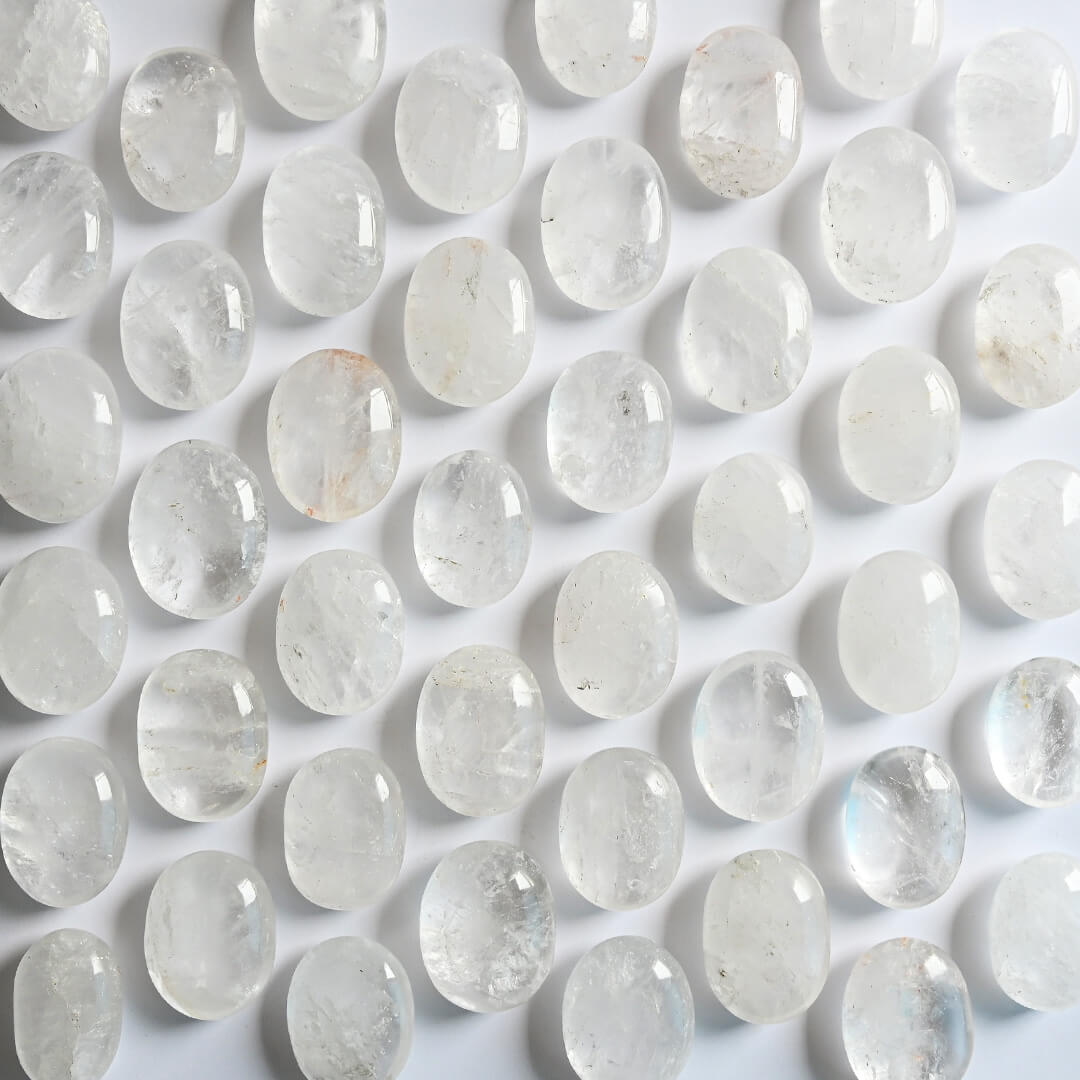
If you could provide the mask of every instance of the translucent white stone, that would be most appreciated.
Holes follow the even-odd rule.
[[[254,10],[254,32],[255,50],[260,72],[269,92],[286,110],[303,119],[318,121],[335,119],[355,109],[370,96],[382,75],[386,45],[386,0],[307,0],[301,7],[288,0],[256,0]]]
[[[876,945],[860,957],[850,975],[844,992],[841,1031],[848,1059],[857,1080],[961,1080],[972,1056],[974,1031],[971,1002],[964,977],[952,958],[941,948],[916,938],[897,938]]]
[[[728,599],[741,604],[767,603],[786,594],[801,580],[807,569],[814,549],[811,495],[802,475],[785,461],[770,454],[748,453],[730,459],[708,475],[695,502],[692,525],[692,543],[697,568],[711,587]]]
[[[750,1023],[771,1024],[788,1020],[806,1011],[817,1000],[828,976],[831,948],[829,916],[824,892],[816,876],[801,860],[783,851],[766,849],[743,853],[719,869],[706,894],[703,924],[703,943],[707,981],[719,1001],[734,1015]]]
[[[25,751],[10,768],[0,799],[0,844],[7,867],[16,884],[40,904],[64,908],[84,903],[102,892],[112,880],[122,860],[128,832],[128,806],[123,780],[108,756],[98,746],[80,739],[61,737],[42,740]]]
[[[563,1041],[571,1065],[582,1080],[676,1080],[684,1068],[692,1048],[695,1016],[691,989],[682,968],[670,952],[644,937],[623,936],[608,939],[593,947],[574,966],[564,992],[562,1010]]]
[[[194,1019],[217,1020],[233,1015],[265,989],[273,970],[276,945],[275,906],[268,887],[259,871],[244,859],[219,851],[198,851],[173,862],[159,876],[150,894],[145,921],[144,950],[148,972],[161,997],[177,1011]]]
[[[179,410],[199,409],[222,400],[236,388],[247,371],[254,344],[253,294],[244,271],[230,254],[200,241],[187,239],[163,243],[142,257],[130,275],[121,301],[120,330],[124,361],[133,382],[151,400],[167,408]]]
[[[387,571],[375,560],[354,550],[336,550],[317,553],[303,562],[284,586],[276,619],[276,645],[279,666],[287,686],[300,701],[315,711],[333,716],[367,710],[387,693],[398,675],[402,660],[405,615],[399,590]]]
[[[126,86],[121,105],[120,134],[123,159],[132,184],[142,197],[160,209],[179,212],[196,210],[216,202],[229,190],[239,170],[245,142],[245,118],[240,90],[232,71],[219,59],[195,48],[170,48],[151,55],[136,68]]]
[[[691,168],[701,182],[713,192],[727,198],[753,198],[769,192],[788,176],[797,159],[802,146],[803,86],[799,65],[782,40],[754,26],[726,27],[709,35],[692,53],[686,69],[679,105],[679,123],[683,151]]]
[[[93,556],[71,547],[50,547],[37,550],[14,565],[0,583],[0,679],[15,699],[38,712],[59,715],[73,713],[97,701],[113,684],[125,651],[128,631],[126,608],[120,589],[111,572]]]
[[[101,1080],[115,1058],[121,1035],[123,1006],[120,970],[110,949],[101,939],[80,929],[59,929],[39,939],[22,957],[15,972],[13,992],[14,1032],[15,1046],[19,1061],[29,1080]]]
[[[521,381],[532,359],[535,337],[534,297],[528,274],[518,259],[507,249],[473,237],[457,237],[436,246],[419,261],[411,277],[405,302],[404,331],[406,357],[416,378],[430,395],[448,404],[464,407],[483,405],[503,397]]]
[[[441,47],[418,62],[404,81],[396,104],[395,135],[398,158],[406,181],[420,199],[438,209],[452,213],[471,213],[485,208],[502,199],[513,188],[523,171],[527,144],[527,109],[523,91],[515,74],[503,59],[475,45]]]
[[[522,1004],[535,994],[552,969],[555,944],[555,912],[553,896],[543,871],[530,855],[518,847],[498,841],[477,841],[457,848],[439,862],[423,893],[419,921],[420,946],[425,969],[439,993],[461,1008],[481,1013],[502,1011]]]
[[[114,237],[112,210],[104,187],[94,170],[68,156],[51,152],[33,152],[15,159],[0,172],[0,295],[17,310],[41,319],[60,319],[78,315],[93,305],[105,291],[112,265]]]
[[[145,682],[139,700],[137,720],[138,756],[141,775],[151,796],[168,812],[187,821],[211,821],[227,818],[247,806],[259,791],[265,775],[268,747],[268,716],[263,694],[251,670],[240,659],[216,650],[199,649],[175,654],[157,666]]]
[[[887,713],[910,713],[927,707],[943,695],[955,674],[959,653],[960,633],[958,596],[952,580],[944,569],[924,555],[908,551],[889,551],[873,557],[856,570],[843,590],[838,615],[838,651],[841,668],[853,691],[872,708]]]
[[[981,44],[966,57],[957,74],[955,98],[955,129],[960,158],[975,176],[990,187],[1002,191],[1029,191],[1044,185],[1060,173],[1071,158],[1077,139],[1078,115],[1078,89],[1076,69],[1070,57],[1057,41],[1033,29],[1005,30]]]
[[[43,522],[56,523],[74,520],[101,504],[112,490],[118,470],[121,448],[122,418],[115,388],[105,371],[89,357],[66,348],[41,348],[22,357],[0,374],[0,495],[19,512]]]
[[[656,702],[670,684],[678,654],[678,617],[675,600],[666,580],[651,564],[629,552],[607,551],[587,557],[570,572],[559,591],[554,614],[554,662],[561,683],[568,696],[585,712],[604,718],[623,718],[639,713]]]
[[[666,266],[670,245],[671,217],[667,185],[657,163],[643,147],[624,138],[592,137],[572,145],[557,157],[546,178],[541,199],[541,239],[546,262],[558,287],[573,301],[590,309],[609,310],[624,308],[644,298],[655,288]]]
[[[335,316],[351,311],[368,299],[381,277],[386,250],[384,197],[377,178],[365,161],[347,149],[331,146],[311,146],[291,152],[273,169],[265,190],[262,219],[264,256],[269,273],[280,295],[297,310],[313,316]]]
[[[340,349],[325,349],[310,353],[289,367],[277,382],[269,404],[267,427],[268,452],[273,476],[284,497],[297,511],[322,521],[342,521],[365,513],[383,500],[397,475],[401,454],[401,418],[396,391],[383,369],[365,355]]]
[[[961,405],[955,381],[943,364],[931,355],[909,347],[893,346],[875,351],[852,370],[843,384],[838,407],[839,453],[844,470],[855,487],[872,499],[889,504],[911,504],[935,494],[952,475],[958,457],[961,432]]]
[[[409,1057],[415,1023],[414,1000],[408,975],[396,956],[377,942],[358,937],[337,937],[315,946],[304,955],[291,977],[287,1000],[287,1022],[291,1044],[302,1074],[309,1080],[343,1080],[346,1076],[373,1080],[394,1080],[404,1068]]]
[[[607,910],[624,911],[644,907],[662,896],[673,882],[682,860],[685,818],[681,794],[674,776],[662,761],[646,751],[629,748],[613,748],[593,754],[575,768],[564,786],[559,815],[559,847],[564,869],[572,886],[588,901]]]
[[[693,722],[692,743],[696,771],[709,797],[728,814],[747,821],[771,821],[786,816],[802,804],[815,785],[820,772],[824,748],[824,716],[820,697],[809,675],[791,659],[773,651],[743,652],[715,668],[706,680],[697,699]]]
[[[949,261],[955,236],[956,204],[952,177],[939,151],[921,135],[894,126],[872,129],[855,137],[840,150],[827,170],[821,204],[821,228],[826,260],[841,286],[863,302],[883,304],[907,300],[921,294],[938,280]]]
[[[246,599],[260,578],[266,551],[267,521],[261,486],[254,472],[232,451],[218,444],[190,439],[164,449],[146,466],[134,490],[129,517],[129,548],[136,575],[147,595],[166,611],[191,619],[213,618],[233,610]]]

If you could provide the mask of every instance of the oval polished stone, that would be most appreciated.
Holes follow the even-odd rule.
[[[560,805],[558,837],[563,867],[572,886],[589,902],[607,910],[624,911],[645,907],[664,894],[674,880],[682,859],[685,821],[682,796],[673,774],[660,759],[645,751],[629,748],[614,748],[595,753],[576,767],[566,782]]]
[[[857,135],[839,151],[827,170],[821,202],[821,232],[827,263],[843,288],[864,302],[884,304],[912,299],[927,290],[943,274],[953,248],[956,222],[956,203],[952,177],[939,151],[921,135],[901,128],[881,127]]]
[[[756,850],[739,855],[716,873],[706,895],[703,922],[703,943],[706,974],[711,990],[726,1009],[744,1021],[761,1024],[781,1023],[805,1012],[819,996],[828,976],[831,950],[830,921],[824,892],[814,873],[798,858],[781,850]]]
[[[775,36],[753,26],[726,27],[709,35],[692,53],[686,70],[679,103],[680,134],[685,158],[698,179],[715,194],[731,199],[750,199],[771,191],[790,174],[802,147],[803,85],[799,65],[787,45]]]
[[[262,220],[264,257],[270,277],[281,296],[296,309],[310,316],[335,316],[353,310],[370,297],[382,275],[386,251],[385,202],[379,182],[369,166],[357,155],[341,147],[315,146],[295,150],[280,161],[271,174],[264,194]]]
[[[607,551],[586,558],[571,571],[560,588],[554,614],[554,662],[562,687],[573,702],[586,712],[602,718],[622,718],[637,714],[655,703],[669,686],[678,656],[679,625],[675,599],[667,582],[651,564],[629,552]]]
[[[670,247],[671,215],[667,185],[655,159],[639,144],[623,138],[593,137],[574,144],[557,157],[546,178],[541,199],[541,240],[547,266],[560,290],[576,304],[599,310],[622,309],[644,298],[655,288],[666,266]]]
[[[365,355],[340,349],[324,349],[309,354],[290,366],[276,383],[269,405],[267,425],[268,454],[275,482],[288,502],[299,512],[321,521],[343,521],[367,512],[383,500],[396,478],[401,456],[401,416],[395,389],[383,369]]]
[[[100,747],[80,739],[61,737],[42,740],[25,751],[10,768],[0,799],[0,844],[6,865],[17,885],[33,899],[44,905],[64,908],[83,903],[100,894],[114,878],[123,857],[128,831],[128,806],[123,780],[111,760]]]
[[[852,690],[870,707],[884,713],[907,713],[921,710],[940,698],[949,685],[957,668],[960,638],[959,601],[952,579],[942,567],[923,555],[908,551],[889,551],[873,557],[856,570],[844,588],[838,612],[838,651],[841,668]]]

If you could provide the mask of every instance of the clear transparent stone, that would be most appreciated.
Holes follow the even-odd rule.
[[[209,442],[191,439],[165,448],[146,466],[134,490],[129,519],[129,549],[137,578],[150,599],[169,612],[191,619],[214,618],[233,610],[246,599],[260,578],[266,551],[267,517],[260,482],[250,467],[228,448]]]
[[[150,894],[145,921],[144,950],[148,972],[161,997],[180,1013],[198,1020],[223,1019],[238,1012],[265,988],[273,972],[276,944],[276,920],[274,903],[267,885],[259,871],[244,859],[219,851],[198,851],[175,861],[161,873]]]
[[[547,265],[559,289],[574,302],[590,309],[607,310],[624,308],[644,298],[655,288],[666,266],[670,246],[671,216],[667,185],[657,163],[643,147],[624,138],[592,137],[572,145],[557,157],[546,178],[541,199],[541,241]]]
[[[460,1008],[482,1013],[497,1012],[521,1005],[535,994],[552,969],[555,944],[555,908],[551,890],[543,871],[530,855],[518,847],[498,841],[477,841],[457,848],[439,862],[423,893],[418,924],[423,963],[437,991]]]
[[[42,740],[25,751],[10,768],[0,799],[0,840],[6,865],[15,883],[37,903],[64,909],[87,901],[101,893],[114,878],[123,856],[128,832],[128,806],[123,780],[109,757],[98,746],[80,739],[61,737]]]
[[[570,572],[559,591],[554,614],[554,662],[562,687],[574,703],[589,714],[605,718],[622,718],[637,714],[655,703],[669,686],[678,656],[678,616],[674,596],[662,575],[651,564],[629,552],[607,551],[586,558]]]
[[[170,814],[188,821],[211,821],[227,818],[247,806],[259,791],[265,776],[268,747],[268,716],[263,694],[251,670],[240,659],[216,650],[199,649],[175,654],[157,666],[145,682],[140,695],[137,718],[138,757],[141,776],[152,797]]]
[[[943,274],[953,248],[956,220],[956,203],[952,177],[939,151],[921,135],[894,126],[872,129],[855,137],[840,150],[827,170],[821,204],[821,228],[826,260],[839,283],[854,296],[869,303],[890,303],[912,299],[927,290]]]
[[[830,923],[824,891],[814,873],[798,858],[783,851],[766,849],[743,853],[721,868],[713,879],[706,896],[703,923],[703,944],[707,979],[715,996],[732,1014],[750,1023],[771,1024],[786,1021],[806,1011],[819,996],[828,976],[830,960]]]
[[[624,911],[642,908],[664,895],[673,881],[682,860],[685,818],[681,794],[677,782],[667,766],[651,753],[631,748],[612,748],[591,755],[573,770],[564,787],[559,813],[559,845],[563,867],[572,886],[588,901],[607,910]]]

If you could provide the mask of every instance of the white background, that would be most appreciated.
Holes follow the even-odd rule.
[[[0,363],[47,343],[86,349],[115,379],[127,424],[120,478],[107,503],[78,523],[46,528],[0,508],[0,571],[44,544],[77,544],[100,555],[120,581],[130,609],[130,647],[117,682],[99,703],[74,717],[32,715],[0,691],[0,768],[40,737],[77,734],[105,744],[125,776],[132,814],[127,854],[115,881],[96,900],[66,912],[37,907],[0,870],[0,1077],[19,1076],[10,1029],[11,977],[20,954],[41,934],[66,924],[92,929],[113,944],[125,972],[125,1032],[112,1077],[297,1080],[283,1020],[288,978],[304,950],[326,937],[352,932],[375,936],[400,955],[414,983],[418,1025],[408,1077],[569,1078],[557,1016],[569,967],[591,945],[620,931],[654,935],[683,962],[696,994],[697,1035],[686,1077],[764,1075],[783,1080],[836,1080],[850,1075],[839,1040],[839,998],[853,958],[878,941],[905,933],[951,948],[973,989],[977,1029],[972,1078],[1075,1077],[1080,1042],[1076,1016],[1020,1013],[987,980],[983,923],[988,889],[1011,863],[1042,849],[1080,850],[1080,811],[1031,811],[1009,803],[988,781],[980,724],[988,687],[1013,664],[1038,654],[1076,656],[1077,621],[1022,623],[988,592],[979,549],[982,506],[990,484],[1016,463],[1039,456],[1076,460],[1078,400],[1028,415],[993,400],[973,366],[971,324],[974,289],[994,259],[1023,242],[1050,241],[1080,252],[1079,159],[1042,191],[998,197],[957,176],[960,210],[956,249],[947,273],[925,297],[890,309],[844,301],[824,270],[817,238],[817,199],[823,170],[837,149],[860,130],[889,122],[917,127],[947,148],[948,93],[958,60],[980,39],[1021,19],[1056,36],[1080,58],[1080,8],[1061,0],[949,0],[944,54],[930,85],[898,101],[874,105],[843,96],[823,68],[813,0],[662,0],[656,47],[645,73],[629,90],[595,103],[568,97],[539,63],[529,0],[390,0],[387,70],[372,100],[343,120],[320,126],[291,118],[266,94],[253,59],[250,0],[99,0],[112,32],[112,79],[104,104],[75,130],[50,137],[0,117],[0,165],[29,150],[58,148],[90,162],[104,179],[116,213],[116,260],[108,292],[90,313],[62,323],[36,323],[0,303]],[[270,511],[267,567],[253,596],[236,612],[210,623],[186,622],[158,610],[138,588],[126,551],[126,514],[135,478],[155,451],[189,436],[234,446],[260,476]],[[416,925],[419,895],[437,859],[460,843],[488,836],[523,843],[547,869],[559,904],[556,970],[529,1005],[494,1017],[463,1013],[435,994],[419,959]],[[229,822],[197,826],[170,819],[146,794],[135,761],[135,707],[150,668],[171,653],[200,645],[234,651],[257,672],[273,714],[266,786],[251,806]],[[280,498],[268,468],[263,424],[275,378],[294,360],[321,346],[368,352],[394,379],[403,406],[404,451],[400,473],[385,503],[355,522],[327,526],[301,517]],[[834,933],[832,977],[808,1015],[771,1030],[739,1023],[727,1016],[704,985],[699,933],[703,895],[713,871],[741,850],[779,845],[807,858],[828,888]],[[190,236],[228,247],[249,273],[256,298],[257,344],[250,374],[228,400],[199,414],[166,413],[141,397],[125,374],[119,350],[118,307],[132,264],[156,243]],[[539,190],[554,156],[573,141],[602,133],[640,139],[665,170],[674,209],[671,260],[655,293],[626,312],[596,314],[573,308],[555,289],[538,250]],[[790,651],[816,679],[827,710],[828,742],[822,780],[809,802],[783,822],[756,826],[728,820],[707,801],[689,762],[689,719],[696,691],[714,664],[748,647]],[[522,811],[491,820],[457,819],[428,793],[417,768],[412,728],[418,689],[431,664],[454,647],[484,640],[519,650],[540,678],[549,706],[548,755],[537,791]],[[464,233],[508,244],[524,262],[535,285],[538,331],[535,359],[524,382],[502,401],[480,410],[448,411],[426,396],[409,374],[400,343],[403,299],[411,267],[434,244]],[[208,846],[250,856],[268,879],[278,905],[279,961],[266,995],[231,1020],[208,1024],[182,1019],[158,998],[142,965],[142,923],[149,887],[172,858]],[[716,252],[743,243],[778,248],[804,272],[816,303],[815,348],[807,379],[787,404],[761,416],[730,418],[691,399],[678,368],[677,327],[688,280]],[[465,39],[507,57],[529,98],[529,155],[521,183],[495,208],[462,220],[427,208],[405,186],[393,150],[393,109],[404,74],[432,48]],[[709,31],[749,22],[780,32],[801,61],[807,89],[804,150],[793,175],[767,197],[726,205],[699,186],[678,155],[677,100],[687,56]],[[289,695],[274,664],[273,615],[284,579],[311,552],[350,545],[383,559],[399,583],[409,611],[404,669],[387,700],[363,716],[332,719],[309,713]],[[376,293],[359,311],[330,321],[300,316],[276,297],[261,258],[260,205],[269,170],[291,149],[324,141],[358,150],[380,177],[389,210],[387,267]],[[628,548],[654,560],[674,587],[682,618],[682,651],[673,685],[655,708],[627,721],[594,721],[573,708],[555,680],[549,643],[555,590],[577,560],[604,547]],[[591,909],[568,888],[554,847],[557,804],[566,773],[589,752],[620,743],[659,751],[680,779],[688,813],[686,859],[670,894],[643,911],[617,915]],[[555,377],[573,358],[608,347],[640,351],[670,380],[678,426],[668,482],[643,508],[610,517],[580,513],[552,487],[543,446],[546,400]],[[900,914],[855,896],[838,857],[840,791],[852,770],[874,750],[912,741],[946,754],[965,786],[969,826],[966,860],[951,891],[928,908]],[[248,114],[246,157],[234,187],[216,206],[185,216],[156,211],[135,194],[121,164],[117,129],[123,83],[149,52],[189,44],[221,54],[239,78]],[[862,560],[896,546],[922,550],[953,572],[963,605],[961,668],[947,694],[924,714],[877,716],[855,700],[837,670],[834,629],[839,588]],[[286,878],[280,822],[287,781],[314,753],[343,744],[379,750],[401,779],[409,811],[406,865],[393,893],[369,911],[329,914],[307,903]],[[939,494],[914,508],[882,508],[859,500],[837,471],[834,410],[841,377],[870,350],[902,342],[935,352],[953,370],[964,400],[964,440],[958,472]],[[708,470],[734,453],[755,449],[781,453],[803,470],[815,498],[817,553],[804,581],[781,601],[754,610],[728,608],[694,578],[688,540],[692,499]],[[513,595],[486,611],[451,610],[426,591],[411,555],[411,513],[423,473],[448,453],[472,447],[506,455],[525,477],[535,512],[533,559]]]

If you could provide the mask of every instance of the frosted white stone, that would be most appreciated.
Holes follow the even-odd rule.
[[[14,882],[38,903],[62,909],[83,903],[100,894],[113,879],[122,860],[128,832],[128,806],[123,780],[108,756],[98,746],[80,739],[61,737],[42,740],[25,751],[10,768],[0,799],[0,841],[5,862]]]
[[[887,713],[908,713],[924,709],[942,696],[952,679],[958,663],[960,635],[958,595],[952,580],[944,569],[924,555],[908,551],[889,551],[873,557],[856,570],[843,590],[838,615],[838,651],[841,668],[853,691],[871,708]]]
[[[566,782],[561,800],[559,819],[559,846],[563,867],[572,886],[588,901],[607,910],[624,911],[644,907],[662,896],[673,882],[682,860],[685,820],[681,792],[668,766],[652,754],[632,748],[615,748],[596,752],[576,767]]]
[[[667,185],[657,163],[643,147],[624,138],[592,137],[574,144],[557,157],[545,180],[541,203],[541,240],[547,266],[560,290],[574,302],[590,309],[607,310],[624,308],[644,298],[655,288],[666,266],[670,246],[671,216]]]
[[[297,511],[322,521],[341,521],[366,513],[385,498],[397,474],[401,453],[401,417],[396,392],[384,370],[366,356],[341,349],[323,349],[309,354],[290,366],[277,382],[268,407],[267,439],[272,475],[285,498]]]
[[[744,652],[716,667],[706,680],[698,697],[693,719],[692,748],[697,773],[709,797],[728,814],[747,821],[772,821],[788,815],[804,802],[818,780],[824,751],[824,716],[820,697],[809,675],[791,659],[773,651]]]
[[[137,578],[149,597],[166,611],[191,619],[213,618],[233,610],[246,599],[260,578],[266,551],[267,519],[261,486],[254,472],[232,451],[218,444],[190,439],[164,449],[146,466],[134,490],[129,517],[129,549]]]
[[[555,907],[550,887],[541,868],[525,850],[499,841],[478,841],[457,848],[439,862],[421,898],[419,928],[421,953],[425,969],[439,993],[461,1008],[481,1013],[502,1011],[522,1004],[534,995],[552,969],[555,943]]]
[[[22,357],[0,374],[0,495],[19,512],[43,522],[56,523],[72,521],[100,505],[112,490],[118,470],[122,435],[122,418],[115,388],[105,371],[89,357],[66,348],[41,348]]]
[[[177,653],[159,664],[145,681],[139,700],[137,722],[139,772],[150,794],[167,812],[187,821],[212,821],[229,817],[248,805],[261,788],[266,770],[268,747],[268,716],[264,696],[251,670],[241,660],[220,651],[201,649]]]
[[[405,303],[404,326],[405,352],[413,374],[429,395],[454,406],[468,407],[486,404],[503,397],[521,381],[532,359],[535,337],[535,318],[532,286],[525,268],[509,250],[474,237],[457,237],[436,246],[420,260],[411,277]]]
[[[376,175],[360,157],[343,147],[311,146],[291,152],[273,169],[265,190],[262,218],[264,256],[269,273],[280,295],[297,310],[313,316],[335,316],[353,310],[370,297],[382,275],[386,249],[384,197]]]
[[[265,988],[273,971],[276,945],[275,906],[268,887],[259,871],[244,859],[219,851],[198,851],[175,861],[162,872],[152,889],[147,908],[143,948],[149,975],[162,998],[180,1013],[201,1021],[223,1019],[239,1011]]]
[[[317,712],[336,716],[363,711],[384,697],[397,677],[402,662],[405,615],[399,590],[387,571],[375,560],[354,550],[336,550],[317,553],[303,562],[288,580],[281,594],[276,621],[276,647],[279,666],[286,684],[299,701]]]
[[[15,699],[38,712],[60,715],[76,712],[101,698],[113,683],[125,652],[128,631],[126,608],[120,589],[111,572],[93,556],[70,547],[50,547],[37,550],[15,564],[0,583],[0,679]]]
[[[514,186],[523,172],[528,132],[526,101],[519,80],[503,59],[475,45],[441,47],[420,60],[405,79],[398,98],[395,117],[395,137],[398,157],[405,180],[420,199],[438,209],[457,214],[477,212],[502,199]]]
[[[582,1080],[676,1080],[684,1068],[692,1047],[694,1031],[694,1004],[689,984],[679,962],[666,950],[644,937],[623,936],[608,939],[593,947],[575,964],[565,988],[562,1007],[563,1040],[570,1064]]]
[[[921,294],[937,281],[949,261],[955,236],[956,204],[952,177],[939,151],[926,139],[911,131],[893,127],[871,129],[855,137],[840,150],[826,172],[821,203],[821,230],[827,264],[843,288],[862,301],[881,304],[909,300]]]
[[[605,718],[623,718],[639,713],[656,702],[670,684],[678,654],[678,617],[675,599],[666,580],[653,565],[629,552],[605,551],[586,558],[570,572],[559,591],[554,614],[554,661],[560,682],[571,700],[588,714]]]
[[[818,997],[828,976],[831,949],[829,916],[824,892],[814,873],[798,858],[783,851],[767,849],[743,853],[718,870],[706,895],[703,924],[703,944],[707,979],[715,996],[732,1014],[750,1023],[771,1024],[786,1021],[806,1011]]]

